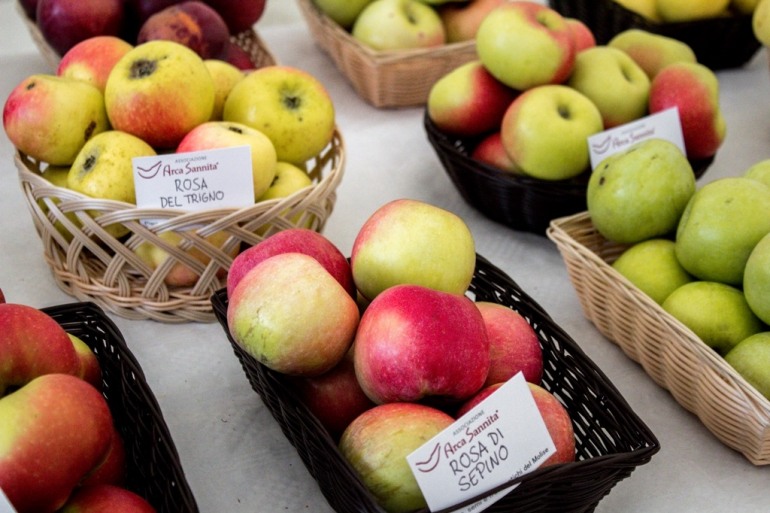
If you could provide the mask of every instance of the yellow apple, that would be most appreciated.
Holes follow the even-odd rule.
[[[730,0],[657,0],[656,4],[658,12],[662,21],[667,22],[677,22],[690,21],[715,17],[725,13],[730,3]]]
[[[613,0],[627,9],[636,13],[651,21],[660,21],[660,16],[657,10],[657,0]]]
[[[214,82],[215,90],[215,101],[210,120],[221,120],[225,101],[230,92],[236,83],[240,81],[244,76],[244,72],[232,64],[222,60],[216,59],[208,59],[203,61],[208,69]]]
[[[256,201],[265,201],[275,199],[285,198],[300,190],[312,185],[312,180],[306,171],[292,164],[285,162],[278,162],[276,168],[275,178],[268,189]],[[304,212],[299,212],[290,218],[291,222],[296,226],[302,228],[310,228],[310,219],[303,224],[299,223]],[[266,235],[268,227],[263,226],[256,231],[261,235]],[[285,216],[287,212],[281,213]]]

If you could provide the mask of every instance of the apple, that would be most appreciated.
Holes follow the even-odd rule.
[[[0,446],[0,487],[18,513],[53,513],[61,507],[84,475],[102,459],[109,446],[113,430],[113,420],[104,396],[92,386],[78,377],[66,374],[46,374],[37,377],[13,392],[0,398],[0,430],[3,442]]]
[[[82,80],[95,86],[103,93],[109,73],[120,58],[133,48],[133,45],[118,37],[106,35],[92,37],[78,43],[65,53],[60,61],[55,73],[59,76]]]
[[[235,35],[252,28],[261,18],[265,10],[267,0],[204,0],[206,4],[214,8],[221,16],[225,22],[231,34]]]
[[[674,107],[678,108],[687,155],[690,159],[700,159],[712,157],[721,145],[726,135],[726,123],[719,104],[719,83],[714,71],[699,63],[678,62],[668,65],[657,73],[650,86],[649,103],[649,112],[653,114]]]
[[[290,375],[315,376],[330,370],[340,362],[352,344],[359,318],[358,306],[347,290],[314,258],[302,253],[282,253],[262,261],[245,274],[230,295],[227,311],[227,323],[232,337],[247,353],[272,370]]]
[[[374,407],[364,412],[351,423],[342,435],[339,445],[340,452],[358,474],[366,488],[372,493],[381,507],[388,513],[404,513],[426,508],[427,504],[407,461],[407,456],[453,423],[454,419],[449,415],[435,408],[413,403],[391,403]]]
[[[141,26],[137,35],[137,45],[154,40],[167,40],[176,42],[190,48],[203,59],[216,59],[225,57],[230,35],[228,27],[217,11],[202,1],[190,0],[174,4],[155,13],[145,20]]]
[[[741,290],[728,284],[711,281],[696,280],[683,285],[672,292],[661,305],[663,309],[691,330],[707,345],[723,356],[744,339],[763,330],[763,325],[750,308]]]
[[[127,472],[127,454],[124,440],[119,430],[115,427],[113,422],[113,433],[108,447],[102,459],[90,470],[84,475],[79,484],[80,487],[105,484],[120,485],[125,483]]]
[[[731,0],[729,6],[737,12],[741,14],[753,14],[760,2],[760,0]]]
[[[603,122],[601,113],[593,101],[578,91],[565,85],[541,85],[525,91],[514,100],[505,112],[500,128],[502,141],[508,155],[522,172],[533,177],[545,180],[563,180],[577,176],[589,168],[590,160],[587,138],[603,130]]]
[[[125,9],[128,15],[137,25],[136,29],[138,30],[142,23],[152,15],[172,5],[178,4],[182,0],[124,0]]]
[[[743,177],[726,177],[712,181],[698,189],[684,211],[676,233],[676,255],[681,264],[689,273],[702,280],[715,281],[739,286],[743,284],[745,266],[753,248],[770,230],[770,188],[758,181]]]
[[[154,148],[165,149],[175,148],[187,132],[196,126],[210,119],[214,107],[215,97],[214,82],[204,62],[195,52],[180,44],[172,41],[156,40],[137,45],[119,60],[108,77],[104,97],[109,121],[114,129],[130,133],[142,139]]]
[[[744,177],[753,179],[761,182],[770,187],[770,159],[766,159],[757,162],[749,167],[743,174]]]
[[[145,499],[136,493],[122,487],[109,484],[87,486],[77,489],[58,513],[156,513],[156,509]]]
[[[48,165],[41,171],[40,176],[48,181],[54,186],[66,188],[70,166],[56,166]],[[54,220],[54,226],[57,231],[67,242],[71,242],[73,238],[73,233],[60,219]],[[80,228],[81,224],[75,211],[65,212],[65,217],[76,229]],[[53,215],[50,211],[48,204],[42,198],[38,200],[38,204],[42,211],[48,216]],[[57,198],[49,198],[58,207],[60,202]]]
[[[473,149],[470,154],[471,158],[489,165],[514,174],[522,174],[522,171],[510,157],[506,151],[502,139],[501,132],[498,130],[484,137]]]
[[[233,87],[224,105],[223,120],[244,123],[266,134],[274,144],[278,160],[302,165],[309,159],[318,155],[331,141],[335,128],[335,109],[331,98],[326,88],[316,77],[305,71],[290,66],[272,65],[253,70]]]
[[[648,20],[657,22],[661,21],[657,6],[658,0],[614,0],[615,2],[629,10],[643,17]]]
[[[470,41],[475,39],[478,29],[484,17],[496,7],[497,7],[509,0],[470,0],[463,2],[452,2],[441,5],[437,9],[444,25],[447,43]]]
[[[225,100],[236,83],[238,83],[243,77],[243,71],[236,66],[226,61],[219,59],[206,59],[204,62],[213,80],[215,88],[215,101],[210,120],[214,121],[218,121],[222,120]]]
[[[268,189],[256,200],[260,202],[284,199],[299,191],[311,186],[313,182],[308,173],[304,170],[293,164],[285,162],[277,162],[275,177]],[[290,208],[281,212],[281,216],[288,219],[294,227],[311,229],[313,218],[305,211],[301,209],[295,214],[291,215]],[[279,230],[286,230],[275,223],[258,227],[256,233],[263,237],[271,235]]]
[[[662,22],[685,22],[704,19],[711,18],[726,14],[726,12],[731,0],[656,0],[657,11]]]
[[[669,294],[679,287],[695,279],[683,268],[676,257],[674,241],[668,239],[652,238],[634,244],[622,252],[618,258],[611,264],[613,268],[658,304],[662,304]]]
[[[651,82],[644,70],[627,54],[621,50],[607,46],[596,46],[577,53],[573,72],[567,81],[567,85],[582,93],[592,101],[600,111],[605,129],[612,128],[640,118],[647,114]]]
[[[762,238],[755,246],[750,253],[745,265],[742,285],[744,294],[749,305],[753,312],[766,324],[770,325],[770,233]]]
[[[236,43],[234,41],[230,40],[227,46],[226,54],[223,58],[225,61],[243,71],[253,71],[256,67],[249,52],[242,48]]]
[[[19,4],[25,14],[30,20],[35,21],[36,17],[36,13],[38,0],[19,0]]]
[[[759,42],[766,47],[770,46],[770,2],[764,1],[760,1],[757,5],[752,15],[752,31]]]
[[[518,93],[500,82],[490,74],[477,59],[458,66],[441,77],[431,86],[427,100],[427,113],[438,129],[449,134],[461,136],[479,135],[499,129],[505,111]]]
[[[475,244],[470,229],[462,218],[449,211],[422,201],[404,198],[391,201],[380,207],[364,222],[356,236],[351,253],[351,267],[354,281],[362,296],[370,300],[389,287],[400,284],[420,285],[441,291],[461,295],[465,293],[473,277],[476,261]]]
[[[323,13],[344,29],[349,30],[360,13],[373,0],[313,0],[313,4]]]
[[[390,287],[376,296],[366,308],[361,318],[355,338],[354,364],[359,383],[368,397],[378,404],[393,402],[428,402],[438,404],[452,404],[469,398],[484,385],[490,366],[490,342],[481,313],[472,301],[464,296],[440,291],[417,285],[404,284]]]
[[[102,93],[94,86],[79,80],[44,74],[33,74],[20,82],[10,93],[5,102],[3,112],[3,125],[7,136],[16,149],[35,159],[52,165],[63,166],[71,164],[85,143],[93,136],[108,129],[108,120]]]
[[[680,219],[696,189],[695,177],[691,165],[680,149],[674,143],[663,139],[651,138],[636,143],[624,150],[605,158],[596,166],[589,179],[586,194],[588,212],[597,231],[609,240],[620,243],[632,244],[644,240],[672,234],[676,231]]]
[[[446,44],[446,36],[442,20],[434,8],[418,0],[374,0],[363,8],[353,24],[350,32],[353,38],[362,44],[376,51],[423,48],[434,48]]]
[[[80,362],[79,371],[76,375],[98,389],[102,389],[102,380],[101,367],[98,359],[89,346],[80,338],[75,335],[68,333],[70,339]]]
[[[537,333],[522,315],[505,305],[484,301],[480,301],[475,303],[482,315],[488,336],[490,347],[490,366],[484,386],[505,382],[521,371],[527,382],[540,384],[544,370],[542,350]]]
[[[652,81],[659,71],[668,65],[677,62],[697,63],[697,58],[693,50],[688,44],[674,38],[640,29],[631,28],[618,33],[607,42],[607,46],[619,49],[628,54],[645,72]]]
[[[231,297],[237,285],[254,266],[273,256],[285,253],[303,253],[316,259],[334,278],[339,284],[354,299],[356,295],[356,291],[352,276],[350,265],[345,257],[335,245],[320,233],[304,228],[291,228],[274,233],[257,244],[243,251],[235,258],[230,267],[227,277],[227,295]]]
[[[251,160],[251,173],[253,184],[255,201],[268,189],[275,177],[277,161],[276,151],[270,139],[264,134],[258,130],[242,123],[223,121],[208,121],[195,127],[186,134],[177,147],[177,153],[244,146],[249,147]]]
[[[123,0],[93,0],[86,2],[79,0],[38,0],[36,10],[36,23],[47,44],[61,57],[76,44],[91,37],[107,35],[118,36],[122,27],[124,15],[123,6]]]
[[[567,17],[565,20],[571,32],[576,54],[584,50],[597,46],[597,42],[593,32],[581,19]]]
[[[748,382],[753,386],[765,397],[770,401],[770,332],[766,331],[752,335],[741,341],[724,356],[725,360]]]
[[[505,84],[517,90],[526,90],[538,85],[562,83],[567,79],[573,68],[576,52],[572,33],[569,26],[562,15],[550,7],[532,2],[520,1],[506,2],[489,12],[480,24],[476,36],[476,45],[478,57],[493,76]]]

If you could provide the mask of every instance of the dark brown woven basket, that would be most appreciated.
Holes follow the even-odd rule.
[[[590,28],[599,44],[605,44],[615,35],[627,29],[636,28],[674,38],[684,42],[692,48],[699,62],[714,70],[741,67],[751,59],[761,46],[752,29],[752,16],[748,14],[735,14],[689,22],[679,22],[665,23],[652,21],[622,6],[613,0],[549,0],[549,5],[563,15],[581,20]]]
[[[660,447],[654,435],[634,412],[607,378],[564,331],[554,323],[547,313],[505,274],[482,257],[478,255],[476,270],[468,295],[479,301],[490,301],[508,306],[523,315],[538,333],[543,348],[544,364],[543,386],[554,394],[570,411],[576,438],[576,462],[542,468],[495,489],[499,490],[519,481],[519,486],[490,507],[487,512],[565,513],[593,511],[600,500],[620,481],[629,476],[637,466],[647,463]],[[334,441],[292,391],[286,377],[263,366],[250,356],[230,337],[226,319],[227,297],[224,288],[211,297],[214,310],[249,381],[295,448],[332,508],[339,513],[384,513],[353,470],[340,454]],[[444,511],[458,511],[459,505]],[[474,499],[491,494],[494,490]]]
[[[102,373],[102,392],[108,403],[115,423],[124,441],[126,452],[127,473],[124,487],[140,495],[153,505],[158,513],[199,513],[196,501],[188,484],[173,441],[157,401],[146,380],[139,364],[127,346],[119,330],[98,306],[89,302],[83,302],[51,307],[41,309],[53,318],[68,332],[83,340],[96,354]]]
[[[567,180],[549,181],[518,174],[513,174],[473,159],[470,155],[482,138],[460,138],[442,133],[431,120],[426,112],[423,119],[427,136],[445,170],[465,201],[489,218],[516,230],[532,232],[544,236],[551,220],[586,210],[586,192],[590,172],[586,171],[576,177]],[[690,162],[696,178],[700,178],[713,161],[714,157]]]

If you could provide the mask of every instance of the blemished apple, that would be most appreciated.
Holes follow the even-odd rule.
[[[78,43],[65,53],[60,61],[55,73],[59,76],[82,80],[95,86],[103,93],[109,73],[120,58],[133,48],[132,44],[116,36],[95,36]]]
[[[564,180],[577,176],[589,168],[590,161],[587,137],[604,130],[602,116],[597,106],[587,96],[572,88],[561,84],[537,86],[521,93],[506,110],[500,129],[503,144],[509,156],[526,175],[545,180]]]
[[[581,19],[567,17],[565,19],[572,35],[576,54],[584,50],[597,46],[597,42],[593,32]]]
[[[325,86],[316,77],[305,71],[291,66],[273,65],[253,70],[233,87],[224,105],[223,120],[243,123],[261,131],[270,138],[276,150],[278,160],[299,165],[318,155],[331,141],[335,130],[335,111],[333,102]]]
[[[742,377],[759,391],[765,397],[770,401],[770,332],[765,331],[750,336],[738,343],[724,358]]]
[[[731,0],[656,0],[657,11],[662,22],[685,22],[713,18],[725,14]]]
[[[86,486],[78,488],[67,501],[62,509],[57,513],[156,513],[156,509],[142,496],[123,487],[108,484]]]
[[[475,268],[476,258],[474,239],[469,227],[462,218],[452,212],[422,201],[404,198],[388,202],[380,207],[364,222],[356,236],[351,252],[351,265],[354,282],[361,295],[370,300],[389,287],[400,284],[413,284],[459,295],[464,294],[471,282]]]
[[[607,46],[619,49],[628,54],[645,72],[652,81],[659,71],[668,65],[677,62],[686,62],[693,63],[697,62],[697,58],[693,50],[688,44],[674,38],[640,29],[631,28],[620,32],[614,36],[608,41]]]
[[[418,0],[372,0],[359,14],[354,22],[350,31],[353,38],[362,44],[376,51],[438,47],[446,43],[446,36],[442,20],[434,8]]]
[[[173,149],[192,128],[210,119],[215,100],[215,89],[213,80],[204,62],[194,51],[174,41],[154,40],[134,47],[117,62],[107,81],[104,97],[108,117],[113,129],[128,132],[142,139],[155,149]]]
[[[372,0],[312,0],[318,9],[344,29],[350,29],[360,13]]]
[[[482,21],[475,37],[478,57],[493,76],[510,87],[522,91],[538,85],[563,83],[572,71],[576,52],[571,30],[562,15],[550,7],[532,2],[508,2],[492,10]]]
[[[127,468],[127,454],[124,440],[120,432],[113,423],[113,433],[108,447],[102,459],[90,470],[84,475],[79,484],[80,487],[87,486],[105,484],[118,485],[122,485],[126,482]]]
[[[714,72],[704,65],[697,63],[678,62],[670,64],[658,72],[650,84],[649,103],[648,110],[652,114],[674,107],[678,108],[687,156],[692,159],[700,159],[714,156],[726,137],[726,124],[719,101],[719,82]]]
[[[696,280],[683,285],[672,292],[661,305],[663,309],[691,330],[707,345],[723,356],[741,341],[763,329],[763,324],[750,308],[741,289],[721,282]]]
[[[18,513],[52,513],[61,508],[83,476],[102,459],[109,446],[113,431],[113,420],[105,397],[92,386],[78,377],[66,374],[45,374],[34,379],[18,389],[0,398],[0,430],[3,434],[3,443],[0,449],[0,486]]]
[[[291,228],[274,233],[257,244],[241,252],[233,261],[228,272],[227,281],[227,295],[231,297],[237,285],[251,269],[263,261],[275,255],[286,253],[303,253],[316,259],[334,278],[351,297],[355,298],[356,291],[349,262],[339,249],[328,239],[320,233],[304,228]]]
[[[52,165],[63,166],[71,164],[85,143],[92,137],[108,129],[109,125],[103,96],[97,87],[79,80],[44,74],[33,74],[20,82],[10,93],[5,102],[3,112],[3,124],[6,135],[16,149],[35,159]]]
[[[596,166],[589,179],[586,194],[588,212],[597,231],[609,240],[629,244],[673,234],[676,230],[681,217],[696,189],[695,177],[690,163],[680,149],[673,143],[665,139],[651,138],[636,143],[625,150],[606,157]]]
[[[468,399],[484,385],[490,366],[490,342],[481,313],[469,298],[416,285],[394,285],[376,296],[365,310],[361,318],[355,338],[354,364],[359,383],[368,397],[378,404],[393,402],[421,401],[433,404],[452,404]]]
[[[106,35],[118,36],[122,27],[124,13],[122,0],[94,0],[87,2],[80,0],[38,0],[36,8],[36,22],[44,39],[59,56],[63,56],[66,52],[78,43],[91,37]]]
[[[472,150],[470,156],[476,160],[514,174],[522,174],[522,171],[510,157],[506,151],[502,141],[501,132],[498,130],[484,137]]]
[[[566,84],[582,93],[594,103],[601,113],[605,129],[612,128],[640,118],[647,114],[651,82],[644,70],[626,53],[618,49],[602,45],[587,49],[577,54],[573,71]]]
[[[246,30],[252,29],[257,22],[262,18],[266,6],[267,0],[204,0],[206,4],[210,5],[220,14],[227,25],[229,30],[232,35],[238,34]]]
[[[269,188],[276,174],[277,156],[275,148],[271,140],[262,132],[252,127],[238,122],[218,121],[208,121],[195,127],[186,134],[180,142],[176,149],[177,153],[246,146],[250,149],[251,171],[255,201]]]
[[[477,59],[461,65],[450,71],[438,79],[430,88],[427,100],[427,113],[438,129],[448,134],[463,136],[479,135],[499,129],[504,113],[518,93],[494,78]]]
[[[342,455],[358,473],[365,486],[374,496],[381,507],[388,513],[404,513],[425,508],[427,504],[405,457],[418,448],[454,422],[453,417],[435,408],[415,403],[391,403],[374,407],[364,412],[351,423],[341,437],[339,448]]]
[[[218,59],[208,59],[203,61],[210,73],[214,82],[215,90],[215,101],[210,120],[214,121],[218,121],[222,120],[225,100],[236,83],[238,83],[244,76],[243,71],[234,65],[224,60]]]
[[[78,357],[80,363],[78,372],[76,375],[98,389],[102,389],[102,380],[101,367],[98,359],[95,354],[87,344],[82,339],[75,335],[69,333],[67,334],[71,341]]]
[[[657,3],[658,0],[613,0],[627,9],[640,15],[650,21],[660,21],[660,15],[658,14]]]
[[[752,179],[759,181],[770,187],[770,159],[764,159],[752,165],[744,172],[743,176]]]
[[[450,43],[474,40],[479,27],[483,19],[490,11],[508,0],[471,0],[463,2],[451,2],[441,5],[437,9],[445,28],[446,38],[446,42]]]
[[[697,190],[683,213],[676,232],[676,255],[681,264],[689,273],[702,280],[715,281],[738,286],[742,286],[745,266],[753,248],[770,230],[770,188],[758,181],[743,177],[726,177],[709,182]]]
[[[484,386],[505,382],[521,371],[527,382],[540,385],[544,371],[542,350],[537,333],[521,314],[504,305],[484,301],[480,301],[475,303],[482,315],[488,336],[490,347],[490,366]]]
[[[753,248],[745,265],[742,285],[744,294],[749,305],[752,310],[765,324],[770,325],[770,233],[762,238]]]
[[[229,299],[227,311],[227,321],[231,336],[250,355],[270,369],[289,375],[314,376],[327,372],[340,362],[351,346],[359,320],[359,309],[354,299],[316,259],[303,253],[282,253],[264,260],[251,269],[235,287]]]

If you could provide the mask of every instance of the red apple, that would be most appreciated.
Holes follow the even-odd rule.
[[[143,497],[127,489],[117,486],[105,484],[84,487],[77,490],[58,513],[156,513],[156,509]]]
[[[121,38],[114,36],[95,36],[78,43],[65,53],[57,67],[56,75],[81,80],[94,85],[103,93],[107,79],[114,66],[133,46]]]
[[[152,15],[170,6],[180,3],[183,0],[124,0],[126,10],[141,24]]]
[[[397,285],[387,289],[375,297],[362,314],[355,340],[354,362],[358,380],[367,396],[377,404],[405,401],[424,401],[438,404],[458,402],[467,399],[478,391],[486,379],[490,364],[489,341],[481,314],[469,298],[416,285]]]
[[[591,48],[597,45],[595,36],[589,27],[582,21],[576,18],[571,18],[567,17],[565,20],[571,32],[576,52],[579,52],[586,49]]]
[[[223,58],[225,61],[244,71],[254,70],[256,67],[252,60],[251,55],[232,40],[228,42],[226,52]]]
[[[34,21],[36,18],[36,12],[37,8],[38,0],[18,0],[24,12],[29,19]]]
[[[229,29],[230,33],[234,35],[252,28],[262,16],[264,12],[266,4],[266,0],[205,0],[206,3],[215,9],[223,18]]]
[[[78,43],[91,37],[105,35],[119,36],[123,21],[123,0],[93,0],[86,2],[82,0],[38,0],[36,15],[36,22],[45,41],[61,56]]]
[[[125,444],[123,438],[117,429],[113,427],[113,434],[108,448],[102,460],[85,475],[80,482],[80,486],[87,486],[103,484],[120,485],[124,483],[126,476],[126,470],[127,456]]]
[[[471,158],[511,173],[518,174],[522,172],[506,151],[502,141],[501,132],[498,130],[483,138],[474,148],[471,152]]]
[[[444,24],[445,28],[447,43],[466,41],[474,39],[479,26],[485,17],[490,11],[508,0],[471,0],[464,2],[450,2],[442,4],[438,7],[439,14]]]

